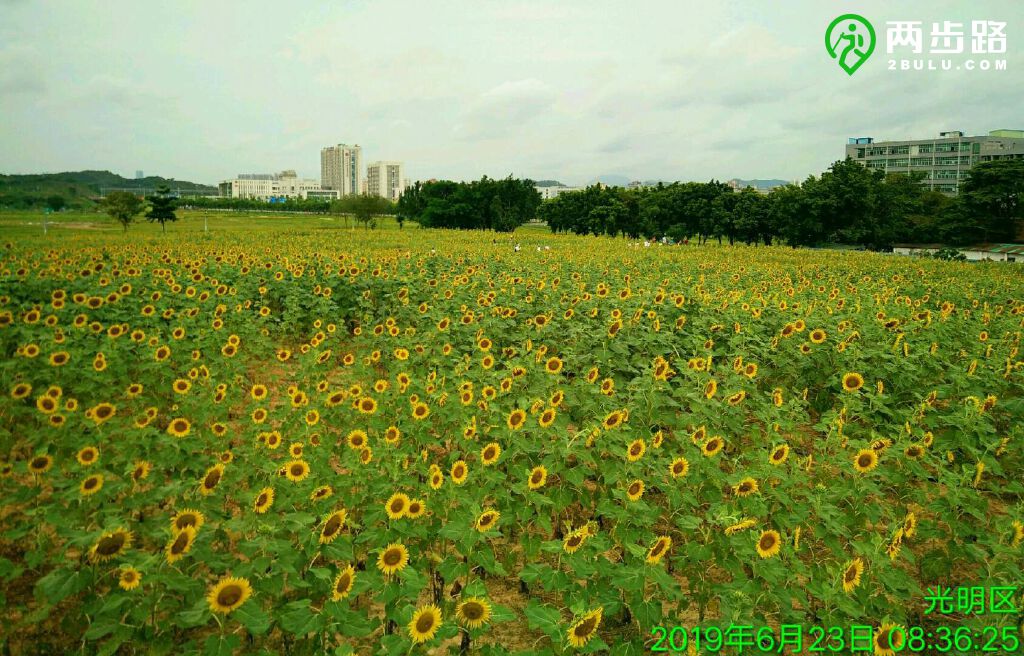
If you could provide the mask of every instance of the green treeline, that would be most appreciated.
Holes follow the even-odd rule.
[[[536,216],[542,200],[532,180],[507,178],[499,180],[484,177],[480,180],[467,183],[447,181],[418,182],[404,192],[398,203],[398,220],[414,220],[424,227],[466,229],[488,229],[508,233]]]
[[[567,192],[543,203],[536,214],[555,232],[652,238],[693,239],[701,244],[709,239],[750,244],[781,242],[794,246],[838,243],[859,245],[871,249],[883,249],[900,242],[935,242],[962,244],[983,241],[1013,241],[1019,233],[1024,205],[1024,160],[1005,160],[975,164],[955,199],[924,188],[918,175],[888,174],[867,168],[849,158],[835,163],[819,177],[811,176],[800,185],[785,185],[763,195],[749,189],[736,193],[725,183],[676,183],[641,189],[593,186],[577,192]]]

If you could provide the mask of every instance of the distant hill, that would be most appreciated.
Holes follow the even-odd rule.
[[[217,187],[157,176],[150,176],[138,179],[129,179],[108,171],[85,171],[44,174],[8,175],[0,174],[0,208],[28,208],[45,206],[48,197],[61,196],[68,206],[78,208],[92,206],[105,189],[116,188],[145,192],[165,184],[174,191],[216,193]]]
[[[558,181],[554,180],[541,180],[534,183],[535,187],[565,187],[566,185]]]
[[[602,174],[593,179],[588,182],[589,185],[599,182],[609,186],[626,186],[631,182],[632,178],[619,174]]]

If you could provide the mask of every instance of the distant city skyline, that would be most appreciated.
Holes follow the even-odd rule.
[[[888,71],[884,44],[853,77],[843,72],[825,52],[822,34],[831,20],[849,8],[846,3],[799,0],[783,3],[650,0],[637,7],[608,2],[407,3],[351,1],[326,5],[302,2],[282,14],[278,2],[256,1],[246,7],[246,21],[239,22],[233,5],[186,1],[160,5],[114,0],[108,3],[0,0],[0,173],[31,173],[107,168],[131,178],[138,168],[167,177],[213,184],[240,171],[271,171],[293,166],[302,178],[318,178],[316,154],[327,143],[373,144],[373,155],[402,159],[407,180],[522,176],[580,186],[598,177],[619,176],[632,180],[803,179],[843,157],[848,137],[870,136],[879,141],[923,138],[951,129],[979,135],[999,128],[1020,129],[1024,92],[1015,81],[1024,66],[1024,37],[1017,0],[883,2],[864,0],[855,9],[883,30],[886,21],[1007,20],[1007,71]]]

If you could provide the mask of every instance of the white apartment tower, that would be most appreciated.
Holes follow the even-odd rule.
[[[337,190],[341,196],[352,195],[360,193],[362,185],[362,166],[361,147],[356,145],[339,144],[335,146],[328,146],[321,149],[321,183],[323,188]]]
[[[379,196],[392,201],[397,201],[404,191],[404,167],[402,162],[394,161],[377,161],[369,164],[367,168],[366,187],[366,194]]]

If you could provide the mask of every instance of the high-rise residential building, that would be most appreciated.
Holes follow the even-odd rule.
[[[362,164],[361,147],[356,145],[339,144],[335,146],[328,146],[321,149],[321,184],[323,188],[337,190],[341,196],[352,195],[360,193],[362,184]]]
[[[366,194],[379,196],[392,201],[397,201],[404,191],[405,186],[404,173],[404,166],[402,162],[394,161],[376,161],[369,164],[367,168],[366,185]]]
[[[887,173],[903,173],[920,172],[924,174],[921,184],[932,190],[954,195],[958,193],[960,185],[974,164],[1003,159],[1024,159],[1024,130],[1009,130],[1004,129],[990,131],[987,136],[966,136],[960,131],[941,132],[937,138],[918,140],[884,141],[877,142],[871,137],[849,138],[845,154],[869,168],[881,170]]]
[[[142,179],[144,178],[144,174],[143,170],[136,170],[135,173],[135,179]]]

